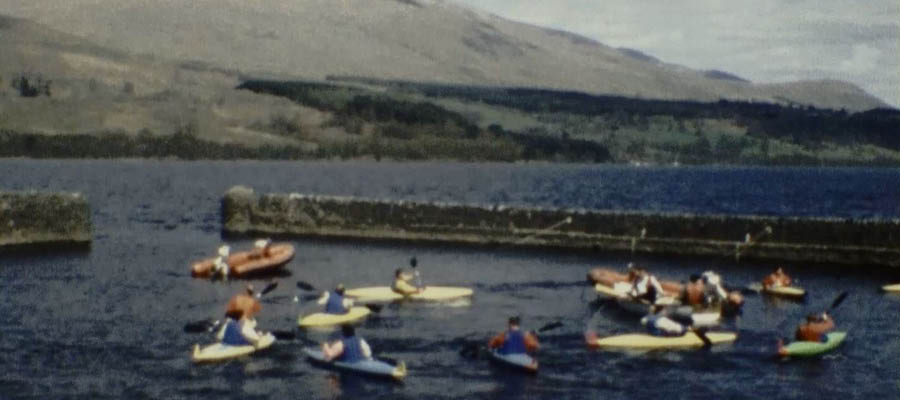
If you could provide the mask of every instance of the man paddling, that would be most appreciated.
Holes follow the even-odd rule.
[[[641,319],[641,324],[647,327],[648,333],[654,336],[683,336],[688,330],[687,326],[671,318],[668,312],[663,306],[655,305],[650,308],[651,313]]]
[[[248,286],[246,292],[238,294],[231,298],[226,307],[226,322],[217,334],[217,337],[223,344],[237,346],[256,345],[263,335],[256,330],[256,321],[254,317],[262,308],[260,303],[253,297],[252,286]]]
[[[345,289],[344,284],[338,284],[333,291],[324,292],[322,296],[318,299],[317,303],[321,305],[325,305],[325,313],[330,314],[346,314],[353,305],[353,300],[344,297]]]
[[[271,255],[271,239],[259,239],[254,242],[254,247],[249,254],[249,259],[258,259],[268,257]]]
[[[512,354],[522,354],[535,351],[539,348],[539,343],[537,338],[532,332],[522,332],[520,329],[520,318],[515,316],[508,319],[508,330],[497,335],[490,340],[488,347],[497,350],[499,354],[507,355]]]
[[[795,333],[795,339],[799,341],[826,342],[827,338],[826,334],[834,330],[835,326],[833,319],[825,312],[818,314],[811,314],[807,316],[805,322],[798,327]]]
[[[779,287],[786,287],[791,285],[792,279],[783,271],[782,267],[778,267],[773,273],[764,278],[763,283],[762,281],[763,288],[768,289]]]
[[[645,300],[652,304],[654,304],[658,298],[664,295],[664,291],[660,283],[656,277],[642,268],[633,268],[634,280],[629,294],[632,298]]]
[[[416,286],[411,283],[414,277],[413,275],[408,273],[402,268],[398,268],[395,272],[395,277],[391,289],[396,293],[406,296],[413,294],[421,293],[422,289]]]
[[[330,361],[334,360],[351,363],[357,362],[373,358],[369,344],[363,338],[356,335],[355,330],[352,325],[342,325],[342,337],[330,343],[323,343],[322,347],[326,361]]]
[[[222,279],[227,279],[229,272],[230,267],[228,264],[228,259],[230,251],[230,247],[226,245],[222,245],[218,250],[219,257],[216,258],[213,265],[213,274],[211,275],[213,278],[218,275],[222,277]]]

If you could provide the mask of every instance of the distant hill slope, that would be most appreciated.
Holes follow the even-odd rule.
[[[174,0],[137,2],[113,0],[6,0],[0,4],[0,12],[33,19],[65,32],[82,36],[99,44],[135,53],[147,53],[178,60],[195,60],[256,75],[269,75],[321,79],[328,75],[359,76],[429,82],[564,89],[642,98],[714,101],[719,99],[746,100],[862,110],[886,106],[883,102],[851,84],[832,81],[816,81],[775,84],[756,84],[739,80],[724,72],[697,71],[666,63],[634,51],[613,48],[582,36],[511,21],[441,0],[294,0],[281,2],[258,0]]]

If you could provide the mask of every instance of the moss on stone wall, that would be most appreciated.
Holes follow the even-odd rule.
[[[91,239],[91,229],[90,208],[86,199],[77,193],[4,192],[0,192],[0,246],[20,246],[24,245],[89,243]]]

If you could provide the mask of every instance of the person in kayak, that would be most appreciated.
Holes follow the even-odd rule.
[[[642,268],[634,268],[634,278],[631,289],[628,294],[633,298],[647,300],[649,303],[654,304],[658,298],[664,295],[663,289],[657,278]]]
[[[226,319],[224,325],[217,334],[217,337],[223,344],[237,346],[255,345],[264,336],[256,330],[256,321],[254,317],[261,309],[261,304],[252,296],[252,287],[248,286],[247,291],[236,295],[229,301],[226,307]]]
[[[221,276],[223,279],[227,279],[229,272],[230,267],[227,263],[230,251],[230,247],[226,245],[222,245],[218,250],[219,255],[214,262],[213,267],[213,272],[212,277]]]
[[[689,278],[689,281],[684,285],[680,294],[679,295],[680,304],[689,305],[695,308],[701,308],[705,307],[705,287],[700,275],[696,274],[692,274]]]
[[[687,333],[688,327],[672,318],[664,307],[657,305],[653,305],[650,310],[650,314],[641,318],[641,324],[646,326],[648,333],[654,336],[682,336]]]
[[[540,347],[538,340],[535,334],[531,332],[522,332],[520,329],[520,318],[515,316],[509,318],[507,331],[500,333],[489,341],[488,347],[492,349],[497,349],[498,353],[506,355],[509,354],[522,354],[535,351]]]
[[[398,268],[395,272],[395,277],[391,289],[396,293],[406,296],[412,294],[421,293],[422,289],[411,283],[414,277],[413,275],[408,273],[402,268]]]
[[[798,327],[795,333],[795,340],[802,341],[826,342],[827,338],[826,334],[834,330],[835,326],[833,319],[825,312],[818,314],[811,314],[806,317],[806,321],[799,326]]]
[[[259,239],[254,242],[254,249],[250,252],[249,257],[251,259],[258,259],[268,257],[272,254],[270,253],[271,245],[271,239]]]
[[[762,282],[763,288],[767,289],[779,287],[786,287],[791,285],[792,279],[783,271],[782,267],[778,267],[774,272],[766,277]]]
[[[342,337],[330,343],[324,342],[322,346],[326,361],[336,360],[349,363],[357,362],[372,358],[371,348],[364,339],[356,335],[354,327],[350,325],[343,325],[341,332]]]
[[[354,304],[353,300],[344,297],[345,289],[344,284],[338,284],[333,291],[324,292],[322,296],[318,299],[317,303],[321,305],[325,305],[325,313],[330,314],[346,314],[353,305]]]

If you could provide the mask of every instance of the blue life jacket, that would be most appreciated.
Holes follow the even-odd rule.
[[[347,308],[343,304],[343,296],[340,295],[333,291],[331,291],[325,306],[325,312],[329,314],[344,314],[348,312]]]
[[[342,339],[343,347],[343,352],[338,358],[339,361],[350,363],[362,361],[366,358],[362,350],[361,339],[356,336],[345,338]]]
[[[241,332],[241,326],[239,322],[232,320],[228,320],[226,323],[224,336],[222,342],[223,344],[235,346],[240,346],[253,345],[246,339]]]
[[[498,353],[503,355],[514,354],[522,354],[526,353],[527,349],[525,345],[525,338],[524,333],[520,330],[508,330],[503,345],[498,349]]]

